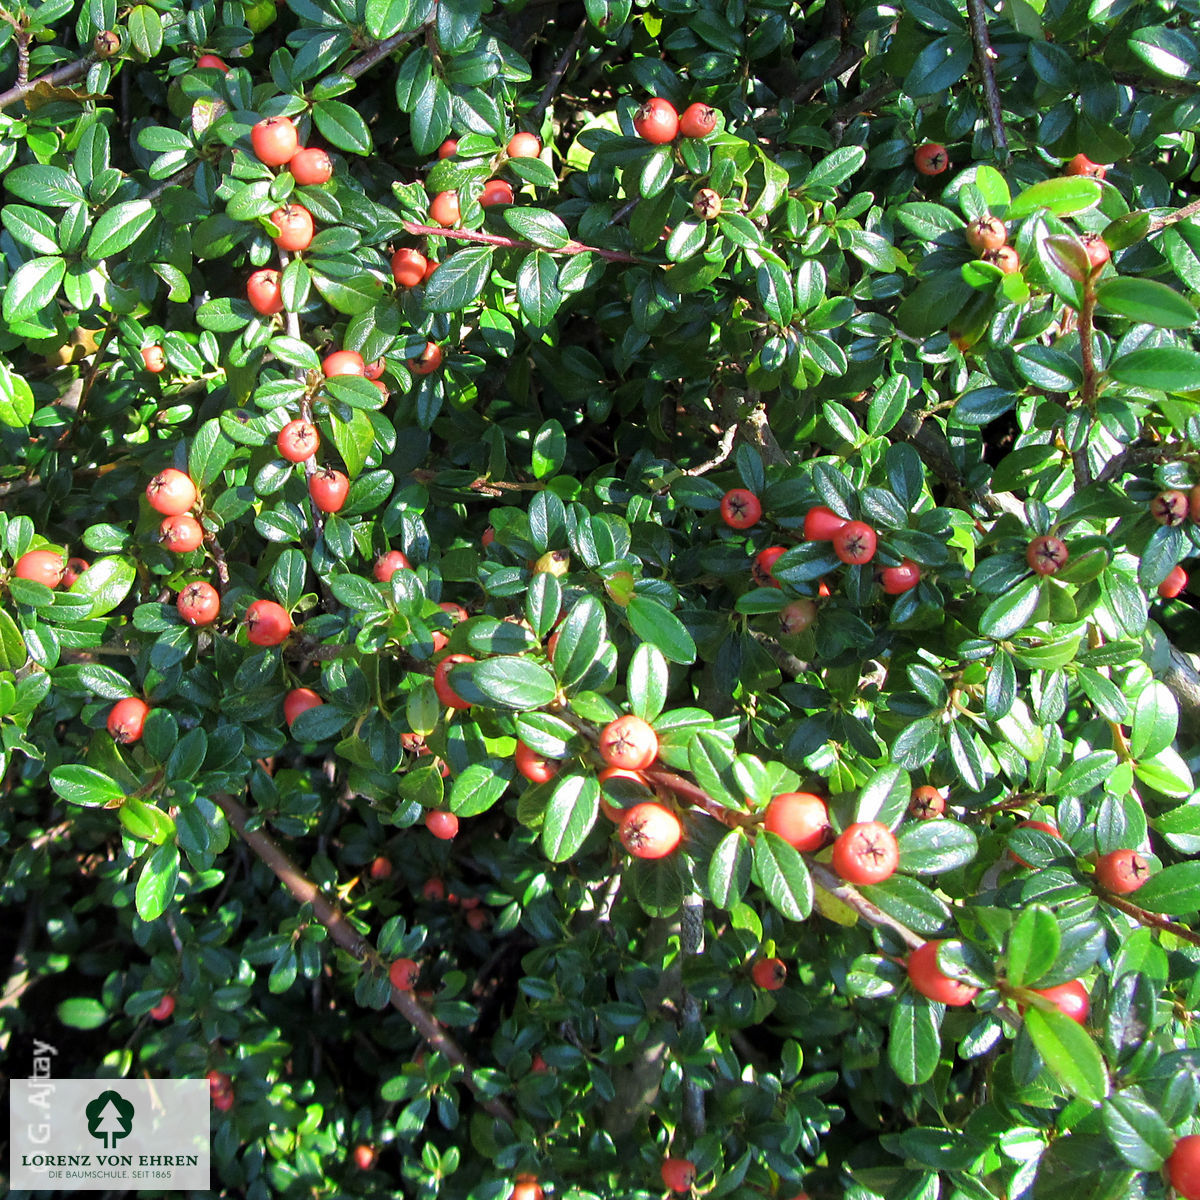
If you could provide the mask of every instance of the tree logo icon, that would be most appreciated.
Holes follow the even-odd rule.
[[[127,1136],[131,1132],[135,1109],[133,1104],[114,1090],[105,1090],[85,1107],[89,1133],[94,1137],[101,1139],[106,1149],[112,1150],[118,1140]]]

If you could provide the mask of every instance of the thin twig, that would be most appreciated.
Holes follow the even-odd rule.
[[[738,432],[739,426],[735,424],[727,428],[722,435],[718,445],[717,452],[713,457],[696,467],[683,470],[682,474],[688,476],[700,476],[722,465],[728,458],[732,451],[734,442]]]
[[[684,898],[680,926],[680,953],[686,957],[697,957],[704,952],[704,914],[703,899],[698,892],[693,891]],[[703,1137],[706,1131],[706,1119],[703,1092],[696,1080],[684,1070],[684,1117],[693,1140]],[[684,987],[681,991],[682,1023],[685,1029],[691,1028],[697,1041],[701,1040],[702,1023],[700,1006],[695,996]],[[686,969],[686,962],[680,968]]]
[[[85,75],[97,58],[93,53],[78,60],[58,66],[46,74],[18,84],[0,94],[0,110],[12,105],[42,86],[57,87],[75,80]]]
[[[1003,118],[1001,102],[995,78],[993,63],[995,53],[990,44],[987,25],[987,17],[982,0],[967,0],[967,7],[977,63],[982,77],[995,153],[1002,166],[1007,166],[1011,158]]]
[[[1126,899],[1105,892],[1100,895],[1103,901],[1132,917],[1143,925],[1173,934],[1193,945],[1200,946],[1200,933],[1173,922],[1168,918],[1140,907]]]
[[[242,839],[275,874],[298,903],[311,905],[314,915],[329,932],[335,943],[357,960],[379,969],[384,963],[373,944],[353,927],[338,908],[327,900],[312,881],[305,877],[289,857],[263,829],[247,830],[248,812],[232,795],[215,792],[213,798]],[[463,1071],[464,1082],[488,1112],[511,1125],[515,1123],[515,1116],[503,1101],[482,1095],[475,1082],[471,1066],[464,1053],[410,991],[392,987],[391,1004],[405,1016],[425,1041]]]
[[[379,43],[345,68],[341,73],[352,78],[357,78],[402,45],[416,38],[425,31],[427,25],[423,24],[415,30],[396,34]]]
[[[1191,202],[1177,210],[1162,217],[1152,219],[1147,233],[1154,233],[1169,225],[1185,220],[1200,213],[1200,198]]]
[[[543,247],[529,241],[472,230],[449,229],[438,226],[425,225],[406,220],[402,223],[406,231],[416,236],[437,236],[507,248],[540,249],[552,254],[576,255],[587,252],[594,253],[610,261],[639,263],[652,261],[624,252],[591,246],[573,240],[560,247]]]
[[[530,115],[531,124],[536,127],[540,124],[567,71],[583,41],[589,22],[585,19],[579,24],[571,41],[557,61],[543,90],[537,104]]]

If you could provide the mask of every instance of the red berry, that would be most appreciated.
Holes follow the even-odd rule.
[[[426,345],[419,355],[406,361],[409,369],[414,375],[422,376],[431,374],[439,368],[443,359],[443,353],[441,348],[436,342],[427,341]]]
[[[1080,239],[1086,251],[1089,263],[1093,271],[1097,271],[1111,259],[1111,251],[1101,235],[1090,233],[1081,234]]]
[[[141,353],[146,370],[156,374],[164,372],[167,364],[164,348],[157,344],[142,348]]]
[[[377,1152],[372,1146],[365,1144],[359,1144],[353,1150],[353,1161],[360,1170],[369,1170],[373,1168],[378,1156]]]
[[[756,960],[751,969],[751,976],[755,985],[764,990],[771,991],[778,990],[783,987],[787,977],[787,967],[781,959],[773,957]]]
[[[657,802],[647,801],[635,805],[624,812],[619,825],[619,837],[628,852],[635,857],[646,859],[658,859],[670,854],[680,843],[682,836],[682,825],[675,814]]]
[[[947,170],[950,164],[948,153],[944,145],[936,143],[926,143],[916,148],[914,152],[914,166],[918,173],[928,176],[937,175]]]
[[[679,117],[679,132],[686,138],[701,138],[707,136],[716,128],[718,115],[716,110],[702,102],[694,102],[687,107]]]
[[[661,1169],[661,1174],[664,1185],[674,1192],[684,1193],[690,1191],[696,1176],[695,1165],[688,1159],[669,1157],[664,1159]]]
[[[805,514],[803,530],[805,539],[810,540],[832,541],[833,537],[848,523],[848,519],[840,516],[826,506],[815,506]]]
[[[277,603],[269,600],[261,599],[253,602],[246,611],[244,619],[247,629],[247,637],[252,644],[260,646],[273,646],[281,644],[292,631],[292,623],[287,610]]]
[[[324,701],[314,690],[306,687],[298,687],[290,690],[285,697],[283,707],[286,724],[290,727],[301,713],[310,709],[323,705]]]
[[[659,145],[671,142],[679,132],[679,118],[676,110],[670,102],[662,98],[655,97],[648,100],[641,106],[633,120],[634,129],[640,137],[653,144]]]
[[[455,665],[475,662],[474,657],[464,654],[450,654],[441,660],[435,669],[433,680],[435,692],[443,705],[456,709],[465,709],[471,707],[471,702],[462,698],[448,682],[448,674]]]
[[[831,539],[835,553],[844,563],[861,565],[870,561],[874,556],[877,544],[877,536],[872,526],[860,521],[849,521],[838,530]]]
[[[537,136],[528,132],[518,132],[509,140],[506,151],[509,158],[537,158],[542,152],[542,143]]]
[[[212,1102],[214,1107],[221,1111],[227,1111],[231,1109],[236,1101],[232,1087],[227,1090],[219,1093],[212,1097]]]
[[[921,576],[920,567],[911,560],[906,558],[898,566],[883,568],[879,575],[883,589],[887,594],[898,595],[915,587],[919,583]]]
[[[230,1077],[225,1073],[214,1070],[210,1070],[206,1076],[210,1089],[210,1095],[215,1097],[218,1093],[225,1093],[230,1091],[232,1086]]]
[[[996,251],[1007,243],[1007,229],[1003,221],[991,215],[987,215],[971,221],[966,227],[964,233],[968,246],[977,253]]]
[[[1200,1200],[1200,1135],[1193,1134],[1179,1138],[1165,1164],[1170,1183],[1179,1195],[1180,1200]]]
[[[82,558],[73,556],[66,560],[61,582],[63,587],[70,588],[83,573],[89,568],[90,564]]]
[[[154,1007],[149,1010],[149,1015],[154,1019],[158,1021],[165,1021],[171,1016],[174,1011],[176,1003],[173,995],[167,992]]]
[[[934,819],[943,815],[946,807],[946,799],[938,789],[928,785],[922,785],[913,790],[908,811],[915,819],[923,820]]]
[[[508,1200],[544,1200],[544,1191],[534,1176],[524,1175],[517,1177],[513,1189],[509,1195]]]
[[[348,350],[333,351],[322,360],[322,371],[326,378],[348,375],[355,376],[365,376],[366,365],[361,354],[356,351]]]
[[[877,821],[851,823],[835,840],[832,855],[832,865],[841,878],[852,884],[876,884],[892,876],[898,864],[898,843],[888,827]]]
[[[1073,176],[1086,176],[1102,180],[1106,177],[1107,166],[1093,162],[1085,154],[1079,153],[1072,158],[1064,167],[1063,171],[1064,175]]]
[[[132,744],[141,738],[146,718],[150,710],[149,706],[139,697],[130,697],[117,701],[108,715],[106,726],[111,737],[117,742],[124,745]]]
[[[1054,574],[1068,561],[1068,548],[1061,539],[1051,536],[1041,536],[1030,542],[1026,551],[1027,563],[1036,574],[1044,576]]]
[[[381,855],[374,858],[368,868],[368,875],[372,880],[381,881],[390,877],[393,872],[393,864],[387,856]]]
[[[186,514],[165,517],[160,526],[160,539],[166,549],[174,553],[186,553],[195,550],[202,544],[204,536],[203,526],[193,517]]]
[[[196,486],[187,474],[174,468],[167,468],[155,475],[147,486],[146,493],[149,504],[155,511],[167,516],[183,514],[193,507],[198,497]]]
[[[220,613],[221,601],[219,593],[209,582],[198,580],[186,584],[179,594],[176,605],[178,613],[186,623],[193,626],[206,626],[215,621]]]
[[[196,68],[207,68],[216,69],[227,74],[230,68],[222,59],[215,55],[209,54],[204,54],[199,56],[196,62]]]
[[[457,816],[449,811],[441,810],[430,810],[425,817],[425,825],[436,838],[443,840],[450,840],[457,834],[459,827],[459,821]]]
[[[507,181],[500,179],[490,179],[486,183],[478,201],[481,207],[505,206],[513,204],[515,197],[513,188]]]
[[[312,215],[304,206],[297,203],[290,203],[273,211],[269,217],[270,223],[279,231],[271,238],[280,249],[290,252],[298,252],[306,250],[312,242],[315,232],[315,227]]]
[[[446,228],[450,228],[457,224],[461,217],[460,205],[457,193],[453,191],[444,191],[436,195],[431,202],[429,211],[431,220],[436,224]]]
[[[1019,273],[1021,264],[1019,256],[1016,250],[1008,245],[1003,245],[995,250],[989,251],[982,255],[982,259],[998,267],[1002,273],[1007,275]]]
[[[313,457],[320,446],[321,440],[315,425],[301,418],[296,418],[284,425],[277,435],[277,448],[281,456],[288,461],[295,463],[303,462]]]
[[[13,572],[16,578],[41,583],[50,588],[57,588],[63,580],[65,572],[64,556],[59,552],[47,550],[35,550],[24,553],[15,563]]]
[[[419,965],[410,958],[399,958],[391,963],[389,969],[389,980],[392,986],[402,991],[408,991],[413,989],[418,979],[420,970]]]
[[[786,636],[794,635],[802,632],[810,626],[815,619],[817,614],[816,604],[810,599],[802,598],[788,603],[779,613],[779,618],[781,633]]]
[[[1165,599],[1171,599],[1180,595],[1188,585],[1188,575],[1181,565],[1176,564],[1167,576],[1158,586],[1158,594]]]
[[[261,162],[270,166],[280,166],[288,163],[299,147],[299,138],[297,130],[289,117],[280,115],[266,118],[258,122],[251,130],[251,142],[255,153]]]
[[[1149,877],[1150,868],[1146,859],[1136,851],[1131,849],[1120,849],[1100,856],[1096,865],[1096,881],[1107,891],[1114,894],[1123,895],[1134,892],[1144,884]]]
[[[326,150],[316,147],[299,149],[288,162],[288,168],[298,184],[305,186],[321,185],[330,181],[334,172],[333,164]]]
[[[641,770],[651,765],[658,756],[658,739],[652,727],[642,718],[627,714],[612,721],[600,732],[599,749],[601,756],[608,765],[633,770]]]
[[[346,474],[329,467],[325,467],[312,473],[308,481],[310,496],[315,506],[323,513],[339,512],[346,500],[350,484]]]
[[[751,576],[754,582],[760,587],[772,587],[777,588],[781,585],[773,578],[772,569],[776,561],[787,551],[788,547],[776,545],[765,548],[757,553],[751,566]]]
[[[1051,1001],[1061,1013],[1082,1025],[1086,1023],[1089,1009],[1090,999],[1087,990],[1078,979],[1069,982],[1042,989],[1032,989],[1035,993]]]
[[[398,569],[411,569],[411,563],[403,552],[396,550],[392,550],[383,554],[377,559],[373,569],[373,575],[376,580],[387,584]]]
[[[535,783],[544,783],[555,777],[559,769],[559,763],[555,760],[547,758],[518,739],[514,753],[514,763],[519,773],[528,780]]]
[[[925,943],[910,954],[907,964],[908,975],[914,989],[927,998],[953,1007],[966,1006],[978,995],[979,989],[948,976],[938,967],[937,952],[943,941],[935,940]]]
[[[749,528],[758,522],[762,514],[762,504],[754,493],[744,488],[735,488],[726,492],[720,503],[720,513],[723,521],[731,528],[741,530]]]
[[[273,268],[263,268],[252,273],[248,279],[246,287],[247,299],[253,309],[261,315],[271,315],[283,312],[284,306],[281,291],[281,272]]]
[[[765,808],[763,828],[777,834],[795,848],[803,852],[817,851],[825,842],[830,827],[827,807],[825,801],[815,794],[804,792],[789,792],[774,796]]]
[[[442,143],[437,152],[438,159],[443,159],[452,157],[457,153],[458,145],[458,140],[454,138],[448,138]]]
[[[428,264],[426,256],[414,249],[405,247],[396,251],[391,260],[391,267],[394,279],[400,287],[414,288],[423,282]]]

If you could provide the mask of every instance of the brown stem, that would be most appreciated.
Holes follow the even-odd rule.
[[[1002,165],[1007,165],[1010,157],[1000,98],[995,78],[993,63],[995,54],[990,44],[987,26],[987,17],[982,0],[967,0],[969,19],[977,64],[981,74],[995,153]]]
[[[651,767],[644,772],[647,779],[671,792],[678,798],[693,806],[701,809],[716,820],[732,828],[746,828],[758,824],[758,818],[752,814],[737,813],[727,808],[705,792],[701,787],[687,779],[661,767]]]
[[[18,83],[0,95],[0,111],[22,99],[40,86],[57,87],[73,81],[86,74],[92,64],[97,60],[95,54],[90,54],[71,63],[62,64],[51,71],[32,80]]]
[[[305,877],[288,856],[263,829],[247,830],[248,812],[232,795],[215,793],[213,798],[242,839],[277,876],[297,902],[311,905],[314,915],[329,932],[335,943],[357,960],[377,968],[382,966],[382,959],[373,944],[352,926],[338,908],[327,900],[312,881]],[[471,1065],[462,1051],[436,1020],[421,1004],[412,992],[392,987],[391,1002],[410,1022],[424,1040],[464,1072],[464,1081],[488,1113],[512,1125],[516,1117],[503,1102],[480,1094],[474,1082]]]
[[[1094,358],[1093,335],[1093,320],[1096,301],[1095,284],[1096,271],[1085,280],[1084,287],[1083,301],[1079,314],[1079,331],[1083,380],[1080,395],[1083,402],[1089,409],[1093,408],[1096,400],[1098,385],[1098,377]]]
[[[472,230],[449,229],[438,226],[425,225],[410,221],[404,221],[403,226],[407,232],[419,236],[438,236],[507,248],[541,249],[553,254],[575,255],[586,252],[594,253],[609,261],[638,263],[651,261],[624,252],[591,246],[573,240],[558,248],[540,247],[529,241]]]
[[[341,73],[352,78],[357,78],[363,74],[402,45],[424,33],[426,26],[422,25],[415,30],[396,34],[380,42],[346,67]]]
[[[883,928],[887,928],[898,934],[907,945],[915,949],[923,945],[926,939],[877,907],[849,884],[845,883],[830,867],[810,860],[808,866],[814,881],[824,890],[851,908],[868,923]]]
[[[539,125],[583,41],[587,28],[588,22],[585,18],[578,26],[571,41],[558,59],[542,92],[537,104],[530,115],[530,121],[535,127]]]
[[[1200,933],[1174,922],[1160,914],[1154,913],[1140,907],[1121,897],[1104,892],[1100,894],[1103,901],[1132,917],[1143,925],[1173,934],[1193,945],[1200,946]]]
[[[17,47],[18,60],[17,69],[17,86],[24,86],[28,84],[29,62],[29,46],[30,36],[27,30],[17,27],[15,34],[15,39]]]
[[[1163,217],[1152,219],[1148,233],[1154,233],[1169,225],[1185,220],[1200,212],[1200,198]]]

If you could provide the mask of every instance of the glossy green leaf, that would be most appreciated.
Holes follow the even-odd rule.
[[[595,822],[599,809],[599,786],[594,776],[572,775],[564,779],[556,786],[546,810],[541,836],[542,847],[548,859],[553,862],[563,862],[570,858],[579,850]]]
[[[160,846],[147,857],[140,873],[135,891],[135,898],[138,914],[144,921],[154,921],[161,917],[172,902],[179,874],[179,851],[173,840]]]
[[[754,841],[753,860],[753,874],[774,907],[789,920],[802,921],[811,913],[814,894],[812,880],[806,864],[798,851],[777,834],[764,830],[759,832]]]
[[[1057,920],[1049,908],[1039,904],[1033,904],[1023,909],[1019,914],[1009,934],[1005,958],[1005,972],[1010,985],[1020,987],[1033,985],[1050,970],[1058,956],[1061,938]]]
[[[1091,1036],[1077,1022],[1057,1011],[1044,1011],[1030,1006],[1024,1014],[1025,1024],[1035,1047],[1051,1073],[1068,1094],[1096,1104],[1103,1102],[1108,1090],[1108,1078],[1103,1059]]]

